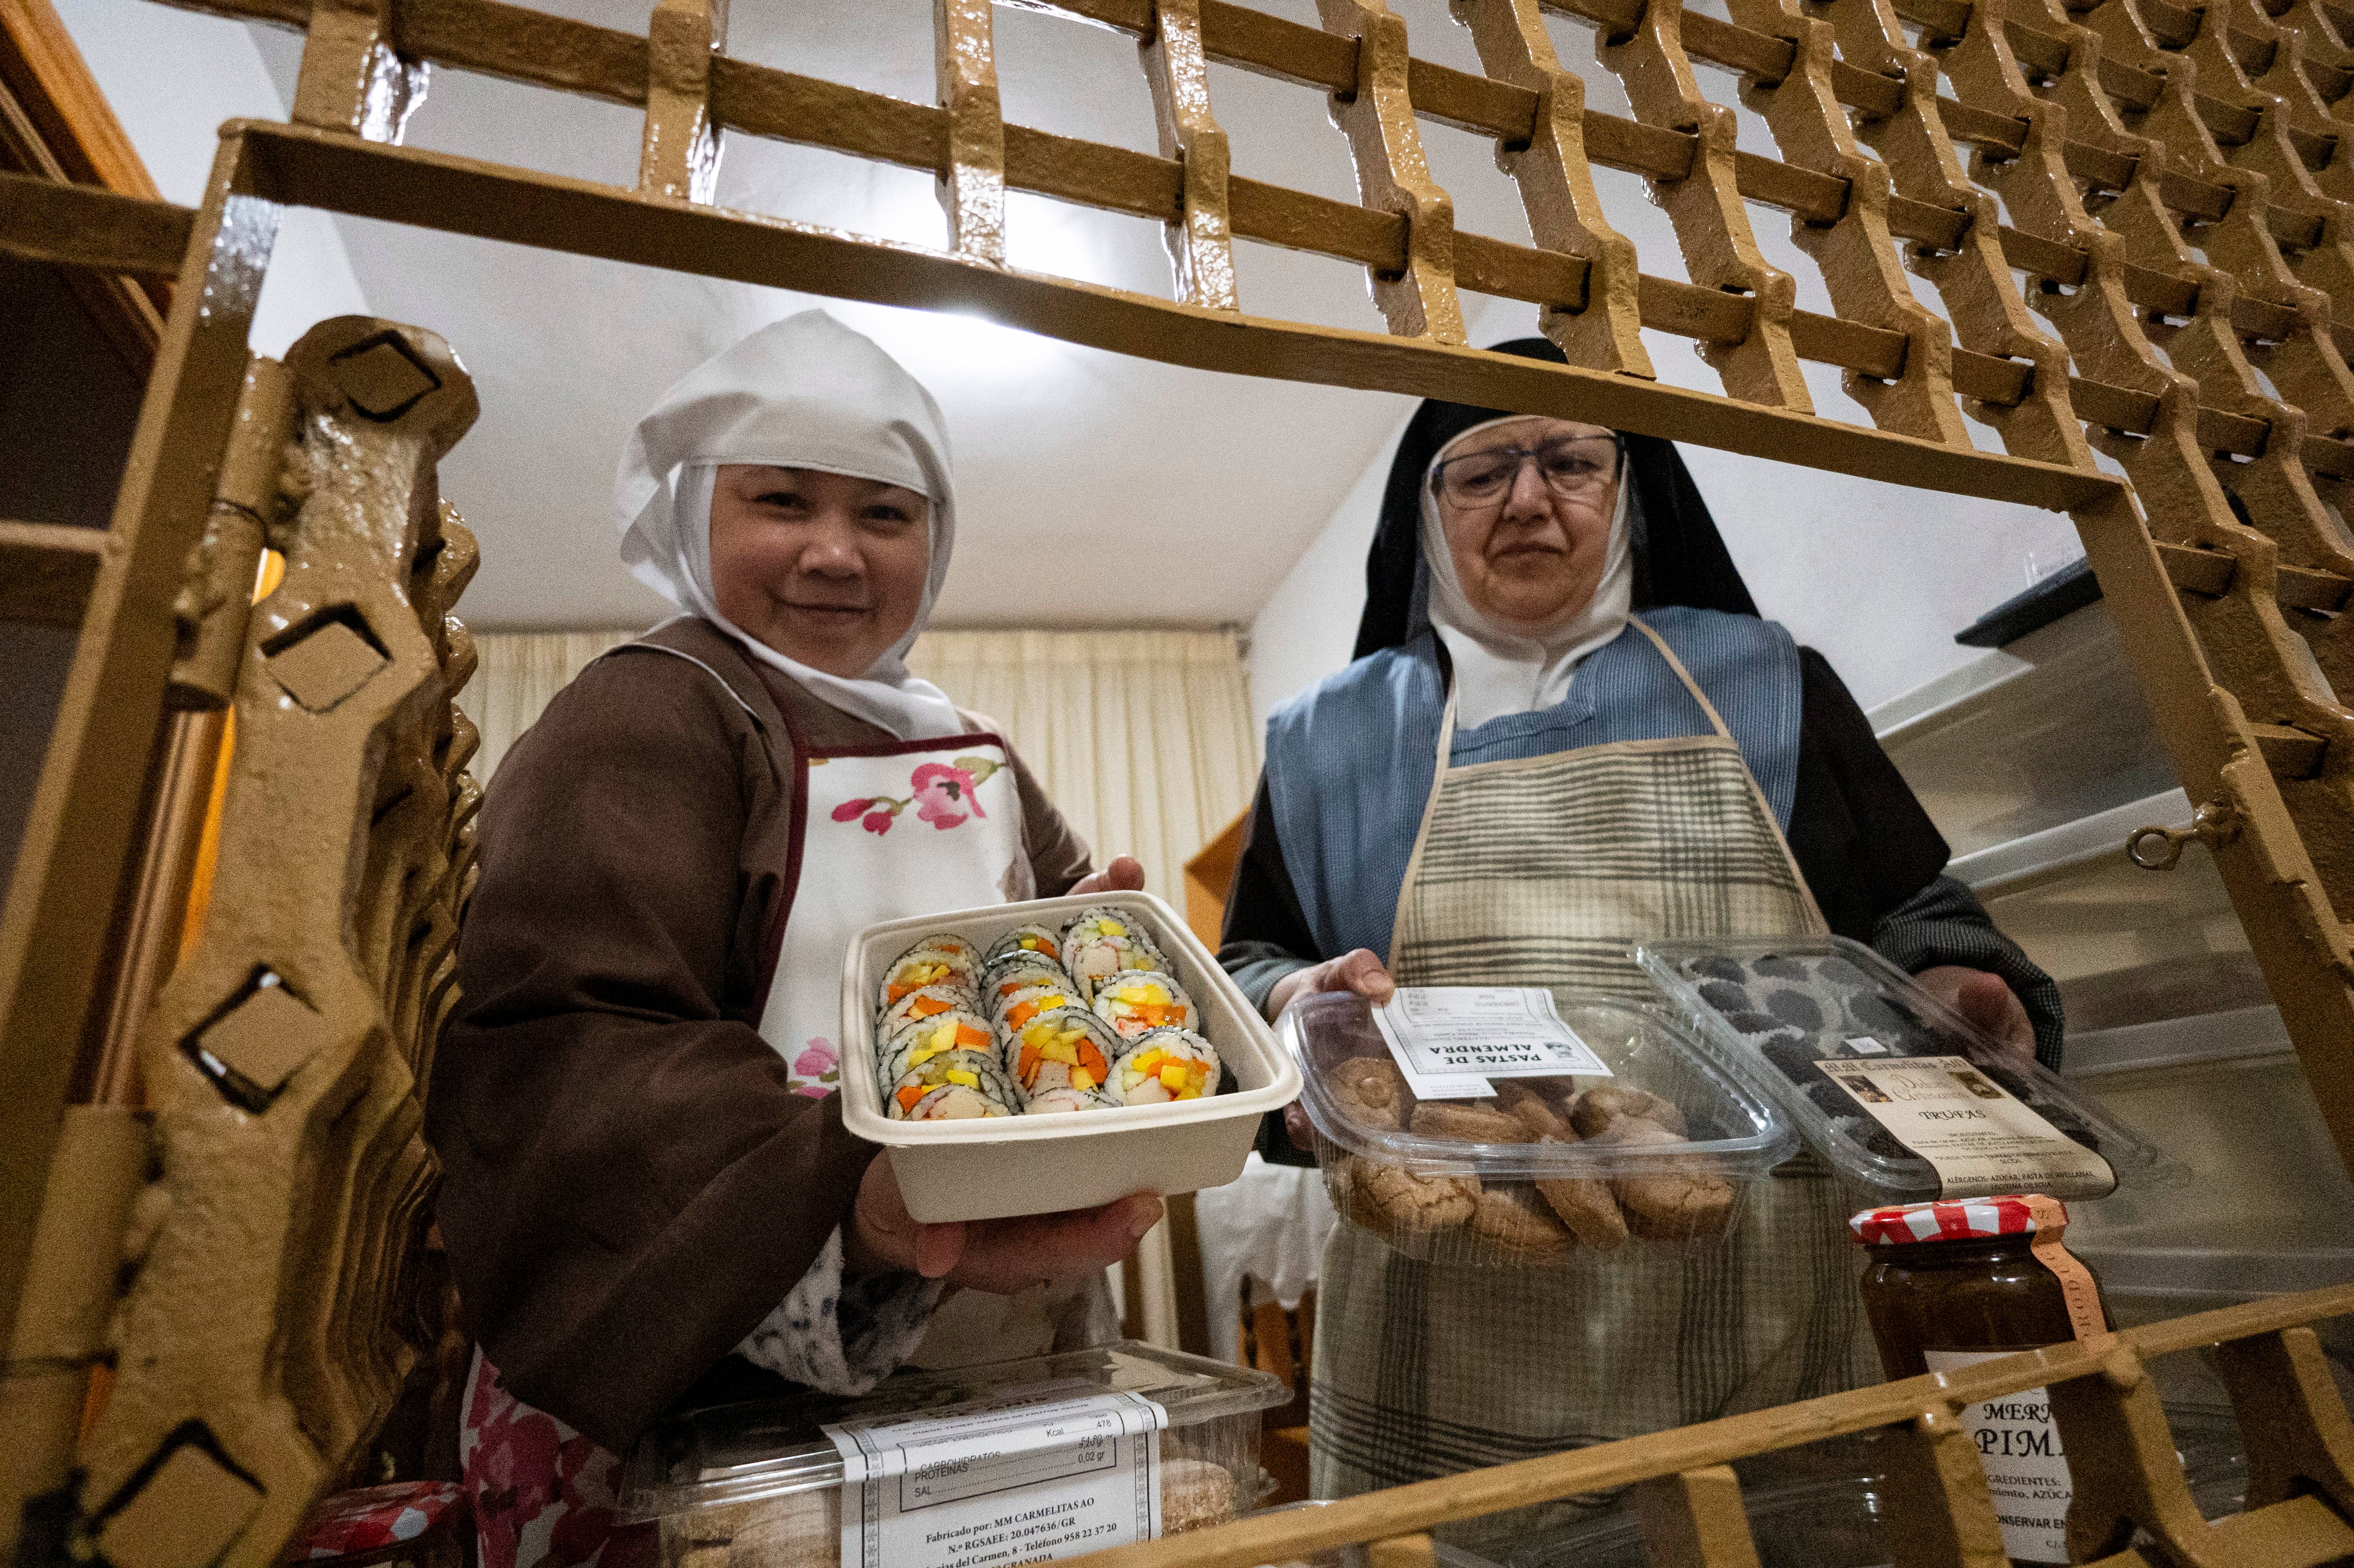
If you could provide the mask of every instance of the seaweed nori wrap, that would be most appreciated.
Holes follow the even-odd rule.
[[[1060,932],[1052,927],[1035,922],[1017,927],[996,938],[983,952],[982,963],[984,975],[1010,961],[1026,957],[1043,959],[1060,968],[1062,964],[1062,940]]]
[[[905,996],[884,1012],[877,1022],[874,1037],[880,1046],[912,1023],[956,1010],[977,1011],[972,992],[960,986],[945,984],[924,987]]]
[[[1026,985],[999,999],[992,1010],[992,1022],[1008,1035],[1018,1033],[1041,1013],[1066,1007],[1081,1007],[1076,988],[1065,980]]]
[[[950,1051],[932,1057],[892,1083],[885,1095],[885,1112],[890,1119],[926,1120],[1010,1116],[1017,1113],[1019,1096],[992,1054],[969,1051]]]
[[[1197,1033],[1179,1028],[1159,1028],[1139,1036],[1113,1065],[1108,1091],[1122,1105],[1155,1104],[1214,1096],[1222,1085],[1223,1065],[1214,1046]]]
[[[1086,1009],[1072,1005],[1042,1012],[1020,1028],[1005,1033],[1005,1065],[1024,1095],[1030,1097],[1065,1087],[1086,1091],[1102,1087],[1110,1075],[1111,1065],[1121,1050],[1119,1037]]]
[[[1198,1012],[1180,984],[1165,972],[1131,969],[1118,972],[1097,986],[1091,1002],[1092,1011],[1125,1040],[1132,1040],[1157,1027],[1198,1030]]]
[[[1106,907],[1085,910],[1065,929],[1063,950],[1065,966],[1081,991],[1083,1001],[1092,1004],[1097,986],[1123,970],[1171,971],[1171,964],[1143,929],[1141,923],[1121,909]]]
[[[929,987],[944,985],[961,988],[978,1001],[980,979],[980,956],[969,942],[951,935],[938,934],[927,937],[906,950],[887,969],[877,1001],[878,1017],[911,992]]]

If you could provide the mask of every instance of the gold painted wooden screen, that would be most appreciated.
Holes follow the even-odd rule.
[[[1669,0],[1452,0],[1484,70],[1432,64],[1381,0],[1319,0],[1316,27],[1216,0],[1039,0],[1028,6],[1132,35],[1160,125],[1158,154],[1088,143],[1003,121],[986,0],[937,0],[938,101],[909,102],[729,57],[718,0],[658,0],[643,37],[484,0],[197,0],[196,9],[308,30],[292,124],[230,124],[196,212],[37,179],[0,175],[0,247],[53,263],[177,280],[115,524],[97,539],[0,524],[0,555],[81,638],[0,925],[0,1323],[13,1382],[85,1352],[26,1356],[37,1216],[82,1189],[51,1178],[86,1027],[162,715],[223,591],[196,548],[252,456],[239,442],[278,401],[245,342],[281,209],[296,205],[820,294],[979,313],[1068,341],[1203,368],[1432,396],[1564,417],[1924,488],[2064,509],[2074,520],[2341,1152],[2354,1157],[2354,630],[2338,631],[2354,577],[2343,500],[2354,478],[2353,13],[2330,1],[1728,0],[1722,18]],[[218,1118],[320,1115],[312,1063],[366,1062],[367,1136],[247,1137],[238,1203],[351,1266],[291,1319],[174,1229],[206,1217],[175,1202],[133,1283],[121,1333],[142,1333],[139,1303],[239,1301],[273,1317],[262,1385],[231,1389],[170,1357],[126,1358],[111,1404],[82,1448],[92,1496],[128,1507],[172,1476],[150,1518],[188,1530],[186,1556],[266,1563],[309,1494],[343,1478],[402,1342],[382,1310],[421,1180],[399,1105],[428,1059],[431,1013],[368,928],[343,944],[368,985],[331,994],[276,1103],[238,1105],[248,1072],[217,1052]],[[458,731],[437,729],[463,647],[435,625],[461,573],[416,465],[462,424],[430,334],[374,323],[384,385],[345,400],[375,424],[430,423],[362,466],[404,489],[409,556],[374,560],[342,598],[269,599],[213,658],[323,690],[378,655],[411,683],[363,799],[340,801],[342,842],[370,842],[375,811],[432,800],[443,828],[463,818]],[[2086,1375],[2084,1441],[2122,1455],[2117,1504],[2189,1562],[2309,1561],[2349,1510],[2347,1422],[2289,1325],[2354,1306],[2328,1293],[2185,1335],[2258,1334],[2283,1443],[2243,1544],[2294,1514],[2305,1554],[2253,1556],[2182,1526],[2127,1350],[2031,1376]],[[398,144],[435,68],[481,72],[644,111],[638,185],[609,186]],[[949,217],[946,249],[915,248],[710,205],[726,136],[773,137],[933,173]],[[1207,64],[1239,66],[1322,94],[1355,163],[1361,200],[1342,203],[1235,175]],[[1009,189],[1160,221],[1172,262],[1166,298],[1012,269],[1004,258]],[[1252,314],[1233,260],[1238,239],[1358,263],[1388,332],[1350,332]],[[147,1019],[148,1054],[205,1072],[204,1033],[306,996],[278,969],[215,972],[198,953]],[[1425,120],[1490,136],[1527,213],[1529,246],[1461,230],[1420,143]],[[1634,1458],[1543,1461],[1543,1487],[1679,1474],[1689,1502],[1720,1458],[1816,1429],[1819,1412],[1725,1439],[1638,1438]],[[1986,1562],[1986,1510],[1931,1412],[1922,1485],[1946,1498],[1908,1563]],[[1568,366],[1488,355],[1465,344],[1464,291],[1535,302]],[[334,896],[445,939],[424,885],[454,908],[453,839],[398,898],[362,854]],[[1671,222],[1678,256],[1640,255],[1599,197],[1595,164],[1639,175]],[[1548,15],[1587,26],[1631,113],[1600,113],[1554,50]],[[1509,1502],[1526,1473],[1346,1525],[1409,1529]],[[1809,313],[1758,241],[1757,220],[1786,221],[1837,313]],[[1723,381],[1719,394],[1660,385],[1643,334],[1691,338]],[[257,844],[225,870],[225,897],[268,903],[288,863]],[[1746,150],[1695,61],[1725,70],[1779,156]],[[1869,426],[1816,413],[1800,365],[1835,365]],[[115,1256],[128,1218],[100,1206],[75,1257],[41,1255],[41,1271]],[[1253,1563],[1256,1536],[1144,1549],[1143,1562]],[[209,1132],[164,1114],[163,1166],[204,1159]],[[208,1469],[157,1420],[201,1406]],[[362,608],[403,583],[401,646]],[[1954,1387],[2029,1386],[2025,1375],[1977,1369]],[[1915,1420],[1893,1405],[1856,1404],[1838,1421]],[[1681,1561],[1744,1561],[1695,1537]],[[265,1429],[276,1435],[232,1455],[223,1433]],[[312,939],[282,906],[271,941]],[[225,1012],[186,999],[232,981]]]

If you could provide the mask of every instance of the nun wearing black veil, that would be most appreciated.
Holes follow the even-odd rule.
[[[1394,985],[1521,985],[1653,997],[1628,953],[1641,940],[1832,932],[1866,942],[2016,1049],[2056,1065],[2062,1028],[2057,990],[1944,871],[1949,852],[1828,662],[1757,610],[1672,444],[1565,421],[1430,401],[1407,426],[1385,493],[1353,663],[1274,713],[1248,840],[1231,894],[1220,959],[1271,1018],[1305,991],[1347,989],[1384,1000]],[[1315,1496],[1335,1497],[1751,1410],[1876,1381],[1860,1323],[1845,1200],[1820,1163],[1802,1154],[1763,1183],[1724,1247],[1693,1258],[1642,1247],[1579,1251],[1562,1269],[1454,1269],[1408,1259],[1353,1223],[1336,1226],[1322,1266],[1312,1366],[1311,1477]],[[1261,1149],[1271,1160],[1304,1160],[1272,1118]],[[1523,339],[1501,351],[1559,361],[1549,343]]]

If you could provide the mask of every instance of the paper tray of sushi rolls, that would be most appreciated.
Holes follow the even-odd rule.
[[[843,981],[843,1123],[854,1135],[887,1147],[911,1216],[928,1224],[1088,1208],[1140,1190],[1170,1194],[1225,1183],[1239,1174],[1263,1114],[1297,1097],[1301,1079],[1290,1056],[1205,948],[1163,901],[1144,893],[1108,893],[944,913],[867,927],[849,946]]]

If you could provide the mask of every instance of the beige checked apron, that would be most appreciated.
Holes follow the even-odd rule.
[[[1406,1258],[1364,1230],[1343,1222],[1328,1243],[1319,1298],[1311,1395],[1313,1495],[1331,1498],[1661,1429],[1848,1388],[1867,1380],[1844,1200],[1818,1163],[1802,1160],[1759,1183],[1738,1228],[1718,1250],[1694,1257],[1633,1246],[1544,1269],[1440,1267]],[[1398,906],[1389,968],[1402,985],[1528,984],[1658,1001],[1628,951],[1640,939],[1821,932],[1825,924],[1760,791],[1717,712],[1663,641],[1635,620],[1709,717],[1711,735],[1601,745],[1535,758],[1448,768],[1456,707],[1450,696],[1439,739],[1436,776]],[[1611,1501],[1596,1498],[1552,1512],[1573,1519]]]

